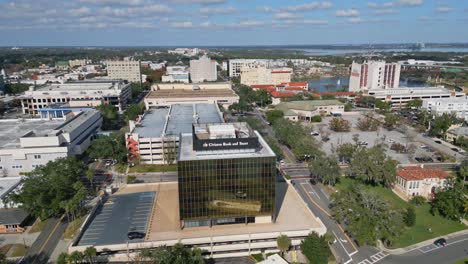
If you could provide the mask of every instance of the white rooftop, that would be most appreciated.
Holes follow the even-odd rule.
[[[0,199],[1,199],[10,192],[14,189],[15,189],[18,184],[19,186],[20,180],[21,182],[21,177],[0,177]]]

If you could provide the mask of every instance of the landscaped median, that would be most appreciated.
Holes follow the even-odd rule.
[[[143,173],[162,172],[172,172],[177,171],[177,165],[148,165],[144,164],[146,165],[137,165],[129,168],[129,173]]]
[[[426,240],[431,239],[466,229],[468,229],[468,227],[461,223],[444,218],[438,214],[432,215],[430,212],[430,204],[425,203],[419,206],[415,206],[416,220],[415,225],[410,227],[406,227],[400,236],[392,243],[392,248],[403,248]],[[391,189],[378,186],[364,185],[367,190],[376,194],[380,197],[385,200],[394,208],[404,210],[411,205],[397,196]],[[356,181],[350,178],[346,178],[342,177],[337,185],[335,186],[336,190],[341,191],[345,189]]]

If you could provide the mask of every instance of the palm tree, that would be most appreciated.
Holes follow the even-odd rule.
[[[328,232],[324,234],[323,237],[326,242],[330,245],[334,243],[333,242],[335,241],[335,239],[334,235]]]
[[[68,259],[69,259],[69,261],[75,264],[81,263],[84,258],[84,257],[83,253],[82,253],[78,251],[75,251],[71,253]]]
[[[283,253],[289,249],[291,245],[291,241],[288,236],[284,235],[281,235],[277,237],[277,247],[280,251],[283,256],[285,254]]]
[[[90,181],[91,189],[92,190],[94,191],[93,182],[93,181],[95,174],[95,170],[91,169],[88,169],[86,172],[86,178]]]
[[[95,263],[94,262],[94,258],[96,257],[97,253],[96,248],[93,246],[89,247],[87,247],[84,252],[84,255],[91,264]]]
[[[69,258],[70,257],[66,252],[62,252],[58,257],[57,262],[57,264],[68,264]]]

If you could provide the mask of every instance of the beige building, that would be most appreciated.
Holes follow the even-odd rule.
[[[439,187],[444,187],[447,179],[450,175],[446,172],[438,169],[426,169],[416,166],[411,166],[409,167],[405,167],[397,171],[396,183],[394,187],[395,191],[400,194],[409,199],[417,195],[422,196],[428,199],[432,199],[435,193]]]
[[[217,79],[217,70],[216,61],[209,58],[207,56],[203,56],[198,60],[191,60],[190,63],[190,78],[193,84],[194,83],[201,83],[205,81],[216,81]]]
[[[344,104],[337,100],[309,100],[307,101],[299,101],[283,102],[277,105],[275,109],[283,111],[284,115],[284,118],[288,119],[292,121],[310,121],[313,116],[337,115],[341,115],[344,111]]]
[[[126,60],[120,60],[116,61],[106,61],[107,69],[107,74],[110,79],[122,80],[126,80],[130,82],[141,82],[140,61]]]
[[[84,59],[78,60],[80,59],[75,59],[77,60],[69,60],[69,64],[70,68],[73,68],[81,66],[85,66],[87,63],[88,62]]]
[[[290,68],[281,68],[271,69],[264,67],[243,67],[241,70],[241,83],[245,85],[273,84],[274,85],[283,83],[287,83],[291,82],[291,76],[294,71]]]

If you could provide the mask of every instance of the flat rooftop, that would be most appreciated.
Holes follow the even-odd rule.
[[[178,135],[182,133],[190,133],[192,130],[192,123],[219,123],[223,122],[220,112],[215,104],[200,103],[198,104],[176,104],[172,105],[168,108],[151,109],[146,112],[139,124],[135,128],[131,133],[138,133],[140,137],[148,137],[157,138],[166,135]]]
[[[234,91],[227,89],[205,89],[195,90],[173,89],[163,89],[161,90],[152,91],[148,94],[147,98],[151,99],[152,98],[190,98],[211,97],[230,97],[237,96]]]
[[[442,86],[437,86],[433,87],[403,87],[387,89],[381,89],[369,90],[369,95],[405,95],[412,94],[410,95],[441,94],[439,93],[448,94],[455,93],[458,95],[465,95],[464,93],[460,92],[453,91],[445,88]]]
[[[129,85],[122,81],[108,80],[104,81],[87,81],[73,82],[69,82],[62,84],[48,84],[41,86],[36,87],[34,91],[39,91],[43,92],[50,91],[69,91],[92,90],[106,90],[121,89]]]
[[[52,120],[30,119],[12,119],[8,120],[0,120],[0,148],[20,148],[20,138],[24,136],[27,132],[33,131],[36,136],[43,136],[51,134],[55,129],[57,127],[63,124],[65,122],[62,120]]]
[[[21,181],[21,177],[4,177],[0,178],[0,198],[1,200],[4,196],[5,195],[15,188],[20,182]]]

